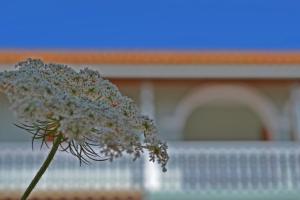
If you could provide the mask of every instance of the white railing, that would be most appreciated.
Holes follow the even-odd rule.
[[[58,153],[53,163],[42,179],[38,186],[41,189],[64,190],[91,189],[118,189],[131,190],[133,189],[150,191],[154,190],[162,192],[201,191],[223,190],[230,191],[300,191],[300,144],[291,142],[275,143],[252,142],[248,143],[244,142],[218,142],[214,143],[208,142],[179,142],[177,143],[170,143],[170,160],[167,173],[162,173],[158,165],[150,166],[144,163],[148,162],[146,158],[141,158],[133,163],[131,158],[125,157],[111,162],[94,162],[89,165],[79,166],[79,162],[72,156],[65,153]],[[46,156],[48,149],[39,150],[38,148],[32,151],[29,143],[0,143],[0,190],[21,190],[26,187]],[[148,187],[147,183],[148,177],[152,177],[152,185],[159,186],[155,188]]]
[[[279,191],[300,190],[300,144],[291,142],[277,143],[269,143],[265,142],[257,143],[236,142],[228,143],[221,142],[213,143],[197,143],[191,142],[189,143],[182,143],[172,144],[171,158],[169,165],[169,172],[162,176],[160,190],[167,191],[172,191],[176,190],[181,191],[209,191],[213,190],[240,191],[242,190]]]
[[[80,189],[85,190],[110,189],[115,188],[124,190],[131,189],[135,189],[139,190],[143,182],[143,161],[142,159],[134,161],[133,163],[132,158],[125,158],[117,159],[112,162],[93,162],[89,165],[83,164],[80,167],[78,159],[68,153],[62,152],[58,152],[54,159],[54,161],[44,175],[38,185],[38,189],[57,190],[75,190]],[[31,180],[39,168],[41,164],[46,157],[49,150],[45,148],[41,150],[37,147],[32,151],[29,143],[8,143],[0,145],[0,190],[24,190]]]

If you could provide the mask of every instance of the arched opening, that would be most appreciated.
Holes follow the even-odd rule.
[[[256,90],[250,87],[243,85],[210,85],[208,86],[200,87],[194,90],[183,99],[178,105],[173,116],[171,118],[171,122],[174,133],[181,135],[181,139],[194,140],[198,139],[213,140],[270,140],[268,139],[277,140],[280,136],[280,117],[276,108],[271,101],[262,95]],[[200,132],[205,132],[205,135],[199,136]]]
[[[208,103],[198,107],[191,114],[187,119],[183,133],[183,140],[199,140],[203,141],[218,140],[227,141],[248,140],[266,140],[270,139],[269,133],[267,131],[263,123],[257,113],[252,110],[248,107],[244,105],[237,104],[233,104],[229,102],[224,103]]]

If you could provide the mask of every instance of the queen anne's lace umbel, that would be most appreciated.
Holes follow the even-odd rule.
[[[62,149],[70,152],[79,158],[82,162],[88,162],[88,160],[107,159],[112,160],[117,157],[121,156],[123,152],[133,155],[134,159],[138,158],[145,149],[149,151],[151,161],[158,161],[161,165],[164,172],[169,158],[167,152],[167,145],[161,142],[157,137],[157,129],[153,121],[146,116],[141,115],[134,103],[131,99],[121,94],[116,86],[104,78],[96,71],[90,70],[86,68],[78,72],[68,66],[59,64],[45,64],[40,60],[29,59],[16,65],[16,70],[0,72],[0,91],[4,92],[8,98],[12,109],[19,118],[20,122],[19,126],[33,134],[33,140],[40,139],[44,142],[46,137],[50,137],[55,138],[58,134],[63,135],[64,141],[61,146]],[[99,152],[95,150],[92,146],[96,146],[100,148]]]

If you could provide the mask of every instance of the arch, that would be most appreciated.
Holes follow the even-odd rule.
[[[180,134],[183,132],[186,122],[188,118],[196,108],[204,104],[217,100],[224,101],[228,101],[242,105],[248,106],[251,109],[259,116],[267,130],[271,135],[271,139],[279,139],[280,133],[280,116],[278,111],[274,104],[271,101],[261,94],[255,89],[248,86],[242,85],[225,85],[215,85],[203,86],[195,89],[188,94],[185,98],[181,100],[176,108],[174,113],[170,119],[172,121],[169,121],[173,132]]]

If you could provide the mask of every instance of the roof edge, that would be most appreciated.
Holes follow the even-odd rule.
[[[0,50],[0,64],[13,64],[30,57],[31,58],[38,58],[42,59],[46,62],[51,62],[71,64],[139,64],[137,65],[146,64],[300,64],[300,51],[282,52],[274,51],[276,52],[268,51],[76,51],[72,50],[68,51],[28,50]]]

